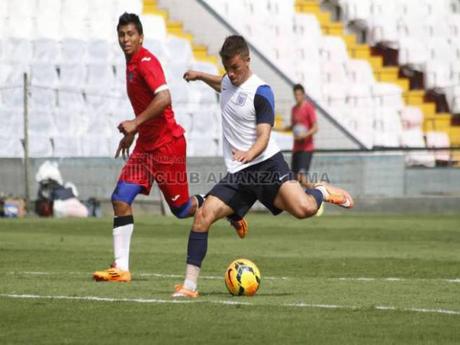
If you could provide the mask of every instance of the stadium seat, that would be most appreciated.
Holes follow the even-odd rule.
[[[406,106],[401,110],[400,114],[403,127],[406,129],[417,127],[419,128],[422,126],[424,117],[422,112],[419,107],[410,106]]]
[[[192,116],[189,112],[187,107],[176,106],[174,109],[175,117],[178,124],[179,124],[185,129],[186,133],[190,132],[192,128]]]
[[[116,12],[119,16],[120,15],[125,12],[138,14],[138,15],[142,13],[143,5],[143,1],[141,0],[117,0],[115,3]]]
[[[453,114],[460,114],[460,86],[457,84],[452,84],[457,86],[455,86],[447,88],[446,91],[447,101],[449,105],[449,108]]]
[[[418,70],[423,70],[424,65],[429,59],[429,53],[425,47],[425,44],[421,41],[412,37],[404,37],[400,38],[398,43],[399,47],[398,63],[401,65],[412,65]]]
[[[28,64],[32,60],[33,54],[33,49],[31,40],[23,38],[7,38],[4,47],[4,55],[7,62],[15,64]]]
[[[420,166],[435,167],[435,160],[434,156],[431,152],[417,151],[410,151],[406,153],[406,164],[414,166]],[[401,142],[403,147],[422,148],[426,147],[422,132],[420,128],[410,128],[412,129],[407,129],[402,132]]]
[[[345,63],[337,61],[325,61],[321,63],[321,74],[323,83],[341,83],[346,84],[348,79],[345,68]]]
[[[403,105],[402,98],[402,89],[394,84],[389,83],[385,83],[379,82],[372,85],[372,94],[374,101],[374,105],[379,106],[387,107],[391,107],[398,110],[402,109]]]
[[[83,151],[82,147],[81,140],[77,139],[77,137],[72,137],[60,135],[53,137],[53,157],[78,157],[82,156]]]
[[[35,1],[21,0],[16,1],[8,1],[6,13],[7,13],[5,24],[5,29],[9,37],[20,39],[30,39],[34,32],[34,16],[36,12]]]
[[[175,106],[186,107],[191,102],[189,102],[191,98],[190,95],[190,89],[189,85],[186,84],[185,81],[178,81],[174,82],[168,83],[172,99],[173,106]]]
[[[174,64],[189,65],[192,61],[193,57],[193,53],[190,44],[187,40],[178,37],[170,36],[166,42],[166,46],[169,56],[173,57]]]
[[[33,50],[33,63],[43,63],[54,64],[59,61],[60,57],[60,46],[59,42],[53,39],[45,38],[37,39],[32,42]]]
[[[59,40],[61,37],[61,26],[59,21],[55,20],[55,18],[59,18],[59,13],[52,16],[48,13],[44,17],[40,11],[36,19],[36,23],[32,37],[42,39],[48,39]]]
[[[7,158],[13,158],[22,157],[24,154],[23,147],[19,138],[4,137],[0,134],[0,157]]]
[[[40,158],[51,157],[53,154],[52,139],[49,135],[41,133],[29,133],[29,156],[35,158]]]
[[[107,64],[111,61],[112,55],[111,47],[108,41],[103,39],[96,39],[88,41],[87,46],[87,54],[88,60],[93,64]],[[120,53],[121,55],[121,50]]]
[[[431,131],[426,132],[426,137],[427,147],[440,148],[450,147],[450,142],[449,137],[446,132]],[[434,151],[434,156],[437,161],[450,162],[450,154],[447,150],[445,151]]]
[[[205,157],[210,156],[216,156],[221,154],[218,151],[218,145],[217,140],[207,137],[200,136],[196,136],[190,135],[192,136],[188,136],[187,154],[191,156]]]
[[[350,21],[360,21],[364,22],[364,25],[367,25],[367,21],[371,14],[371,10],[370,6],[371,2],[359,0],[343,0],[343,4],[342,7],[344,11],[344,16],[345,20]]]
[[[437,87],[445,87],[450,86],[450,70],[449,66],[444,63],[436,61],[426,65],[425,70],[425,87],[429,89]]]
[[[87,42],[81,39],[66,38],[62,40],[61,45],[61,64],[82,64],[86,63],[87,59]]]
[[[81,64],[73,64],[65,63],[58,66],[60,73],[60,85],[64,87],[68,90],[70,88],[77,89],[81,89],[86,84],[87,76],[87,70],[85,65]]]
[[[87,77],[86,84],[88,88],[93,88],[95,89],[100,88],[98,93],[107,93],[107,86],[114,85],[115,81],[115,76],[114,71],[112,66],[107,64],[92,63],[87,65]],[[94,92],[96,90],[90,90]]]
[[[3,125],[2,126],[2,131],[0,131],[0,137],[4,138],[10,138],[11,140],[15,140],[23,137],[24,133],[24,115],[23,111],[16,109],[7,108],[2,106],[0,109],[0,121]]]
[[[112,156],[116,152],[112,149],[112,145],[110,137],[101,136],[97,134],[92,134],[90,135],[86,135],[83,137],[76,138],[80,141],[81,149],[81,155],[87,157],[103,157]]]
[[[358,83],[370,85],[375,83],[375,79],[370,64],[365,60],[351,59],[346,62],[345,67],[348,77],[353,83]]]
[[[323,36],[320,45],[320,52],[323,59],[340,63],[344,63],[349,59],[345,44],[345,43],[341,38],[334,36]]]
[[[29,112],[29,134],[38,136],[41,135],[45,135],[48,137],[53,137],[58,134],[54,119],[53,113],[48,110],[44,111],[40,108],[31,108]]]
[[[161,41],[165,41],[167,36],[166,29],[166,25],[163,17],[154,15],[142,15],[141,20],[143,25],[144,35],[147,38],[152,39],[156,39]]]
[[[144,41],[143,46],[154,54],[159,60],[162,64],[166,64],[170,59],[170,56],[167,50],[167,48],[165,44],[162,40],[149,38],[146,38]],[[121,55],[121,50],[120,53]]]
[[[80,39],[83,40],[89,38],[89,27],[87,22],[88,10],[88,5],[89,1],[87,0],[78,1],[78,2],[71,0],[63,0],[62,4],[61,19],[61,36],[64,38]]]

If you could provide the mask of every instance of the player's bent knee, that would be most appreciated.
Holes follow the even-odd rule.
[[[187,202],[177,207],[170,207],[171,211],[177,218],[181,219],[186,218],[190,216],[190,210],[191,210],[193,206],[192,201],[190,198]]]
[[[124,203],[130,206],[135,198],[142,190],[142,186],[135,184],[119,181],[111,197],[112,204],[114,205],[119,202]]]
[[[120,201],[112,201],[113,210],[115,215],[118,216],[122,216],[131,214],[131,206],[128,204],[124,202]]]
[[[198,209],[194,219],[193,228],[195,230],[202,230],[200,231],[208,230],[212,224],[214,219],[213,218],[212,213],[205,211],[202,209]]]

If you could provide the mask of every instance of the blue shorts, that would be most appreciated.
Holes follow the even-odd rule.
[[[229,173],[220,181],[216,184],[208,194],[218,198],[233,209],[234,213],[241,217],[245,215],[258,199],[275,216],[283,211],[275,207],[273,203],[282,184],[287,181],[296,180],[280,151],[278,153],[266,160],[235,173]]]

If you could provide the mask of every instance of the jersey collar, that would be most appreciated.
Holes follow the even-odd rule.
[[[128,65],[133,64],[135,64],[140,61],[141,58],[144,54],[145,48],[141,46],[139,50],[134,54],[133,55],[130,60],[129,59]]]

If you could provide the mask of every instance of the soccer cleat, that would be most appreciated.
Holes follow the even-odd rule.
[[[323,215],[324,211],[324,203],[322,203],[320,207],[317,211],[315,215],[315,216],[319,217]]]
[[[230,223],[233,228],[234,228],[238,235],[241,239],[245,238],[248,232],[248,224],[244,218],[243,218],[239,220],[234,220],[229,217],[227,219]]]
[[[187,289],[182,285],[179,284],[175,286],[175,291],[172,295],[173,298],[197,298],[199,295],[198,291],[195,291]]]
[[[103,271],[97,271],[93,273],[93,279],[97,281],[103,281],[124,282],[130,282],[131,280],[131,273],[128,271],[123,271],[115,267],[112,267],[108,269]]]
[[[343,189],[333,186],[325,182],[321,182],[314,185],[314,188],[321,191],[326,202],[334,204],[344,208],[352,208],[354,204],[353,200],[351,196],[348,192]]]

